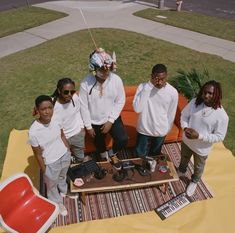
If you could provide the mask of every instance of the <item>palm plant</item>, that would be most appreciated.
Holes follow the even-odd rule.
[[[198,72],[197,70],[193,68],[191,71],[185,71],[181,70],[177,71],[179,74],[171,79],[170,82],[178,91],[178,92],[182,94],[189,100],[197,96],[198,93],[203,84],[204,83],[209,80],[209,73],[205,68],[203,72],[203,73]]]

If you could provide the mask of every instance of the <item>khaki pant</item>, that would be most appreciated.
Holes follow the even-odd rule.
[[[181,144],[181,159],[180,163],[179,168],[178,170],[183,173],[185,173],[187,169],[188,165],[189,162],[193,154],[194,162],[194,171],[191,178],[192,182],[197,183],[200,179],[203,173],[206,161],[206,160],[208,156],[201,156],[196,153],[189,148],[183,141]]]

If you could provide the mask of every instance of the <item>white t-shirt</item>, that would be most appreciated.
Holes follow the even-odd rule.
[[[198,154],[202,156],[207,156],[212,148],[213,143],[220,142],[224,140],[227,130],[229,120],[228,116],[223,108],[217,108],[216,110],[210,107],[208,107],[202,103],[196,107],[195,102],[196,99],[192,99],[188,105],[184,108],[181,114],[181,125],[182,129],[187,128],[192,128],[196,130],[199,134],[199,139],[188,139],[183,133],[183,142],[193,151]]]
[[[84,124],[87,129],[92,129],[91,124],[100,125],[104,124],[105,122],[109,121],[113,123],[120,115],[125,103],[125,93],[123,83],[120,77],[115,74],[111,72],[109,76],[102,85],[98,82],[96,82],[95,76],[91,75],[87,76],[81,83],[80,91],[81,111],[82,118],[84,122]]]
[[[29,138],[28,143],[34,147],[38,147],[39,145],[42,150],[42,156],[46,165],[52,163],[56,161],[64,155],[67,151],[68,150],[61,138],[61,131],[62,127],[58,121],[52,119],[50,123],[48,124],[43,124],[35,120],[31,126],[29,130]]]
[[[168,83],[162,88],[157,88],[150,82],[143,83],[138,86],[133,102],[133,107],[136,112],[140,113],[137,124],[137,131],[144,135],[158,137],[163,137],[171,130],[175,117],[178,101],[178,93],[176,89]]]
[[[57,119],[60,121],[63,128],[64,133],[67,139],[79,133],[84,126],[83,123],[80,112],[80,103],[79,96],[76,94],[74,94],[73,96],[74,106],[72,101],[71,101],[68,103],[62,104],[58,102],[58,99],[56,102],[54,108],[53,118]]]

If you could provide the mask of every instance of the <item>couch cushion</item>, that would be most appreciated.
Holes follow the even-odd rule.
[[[126,102],[124,106],[123,111],[134,111],[132,105],[133,101],[136,91],[137,87],[135,86],[129,86],[125,87],[126,98]]]
[[[174,124],[173,124],[172,128],[168,134],[167,135],[164,142],[165,143],[175,142],[179,140],[178,138],[179,132],[179,131],[178,127]]]
[[[124,124],[128,135],[128,143],[127,147],[134,147],[136,144],[136,133],[137,135],[136,127],[138,118],[138,114],[134,112],[128,111],[122,111],[121,116]],[[173,126],[169,133],[167,135],[164,142],[166,143],[178,141],[179,130],[177,126],[174,123]]]

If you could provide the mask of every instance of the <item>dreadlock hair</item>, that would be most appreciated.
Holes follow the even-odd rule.
[[[217,109],[217,108],[221,108],[222,92],[221,84],[218,82],[214,80],[209,80],[211,81],[206,82],[201,88],[197,96],[195,103],[196,106],[200,105],[204,101],[202,97],[204,89],[208,86],[212,86],[214,87],[214,91],[213,98],[212,108]]]
[[[60,96],[59,92],[58,90],[62,91],[62,90],[64,86],[64,85],[68,84],[72,84],[75,88],[75,83],[72,79],[65,77],[67,78],[64,78],[60,79],[57,83],[57,87],[53,94],[50,96],[53,97],[53,104],[54,106],[57,100]],[[73,99],[72,100],[73,105],[75,108],[75,105]]]

